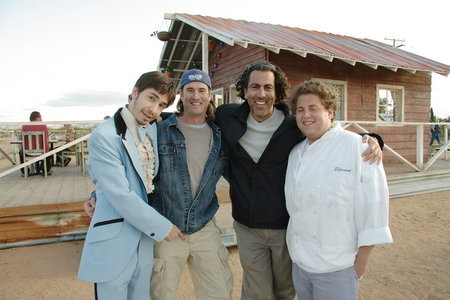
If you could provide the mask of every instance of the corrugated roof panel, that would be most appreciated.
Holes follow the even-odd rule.
[[[206,30],[210,35],[227,38],[233,41],[246,42],[263,46],[269,46],[271,50],[281,49],[294,51],[341,59],[348,61],[354,61],[367,64],[384,66],[392,70],[399,68],[409,70],[417,70],[435,72],[447,76],[450,72],[450,66],[432,60],[377,41],[302,29],[270,24],[228,19],[185,14],[175,14],[175,19],[184,20],[189,20],[190,25],[202,31]]]

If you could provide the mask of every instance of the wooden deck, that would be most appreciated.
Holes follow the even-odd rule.
[[[94,187],[88,174],[83,175],[79,166],[71,165],[67,167],[52,167],[53,175],[46,178],[40,175],[23,178],[20,172],[14,172],[0,179],[0,249],[18,246],[84,238],[90,220],[82,209],[82,202],[86,200]],[[450,189],[450,161],[438,160],[429,171],[417,172],[402,164],[392,164],[385,166],[387,175],[391,198]],[[234,233],[232,229],[231,206],[228,194],[228,183],[221,178],[217,187],[217,192],[221,206],[216,217],[219,224],[224,230],[222,236],[224,244],[232,245],[236,243]]]
[[[9,207],[23,206],[47,204],[56,204],[85,201],[94,187],[89,174],[83,175],[80,166],[70,164],[68,167],[52,167],[53,175],[46,178],[40,175],[30,176],[24,179],[19,171],[10,174],[4,177],[0,178],[0,208]]]

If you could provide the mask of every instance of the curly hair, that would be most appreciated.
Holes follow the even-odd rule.
[[[326,110],[331,110],[335,116],[337,108],[337,104],[335,94],[322,83],[323,82],[313,80],[309,80],[302,83],[296,87],[289,100],[289,105],[292,113],[296,114],[298,98],[302,95],[306,95],[310,94],[317,95],[320,99],[322,104]]]
[[[260,62],[255,62],[249,65],[244,71],[236,83],[236,89],[240,98],[245,100],[245,91],[247,90],[250,76],[253,71],[270,71],[274,73],[275,79],[275,94],[276,98],[275,100],[275,104],[282,103],[287,97],[286,91],[290,86],[286,76],[282,70],[277,66],[265,61]]]

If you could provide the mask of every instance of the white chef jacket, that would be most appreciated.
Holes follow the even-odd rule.
[[[367,148],[367,144],[362,143],[362,136],[345,130],[337,122],[322,137],[309,145],[307,140],[300,143],[293,148],[289,157],[285,185],[286,204],[290,217],[287,232],[287,243],[290,255],[293,261],[308,270],[314,270],[318,272],[331,272],[344,269],[353,265],[359,247],[392,242],[392,238],[388,224],[388,205],[389,197],[386,176],[382,165],[363,163],[361,153]]]

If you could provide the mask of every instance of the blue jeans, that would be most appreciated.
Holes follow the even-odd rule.
[[[437,139],[438,144],[441,144],[439,136],[439,133],[434,133],[433,131],[432,136],[429,146],[430,145],[432,145],[435,139],[436,141]]]

